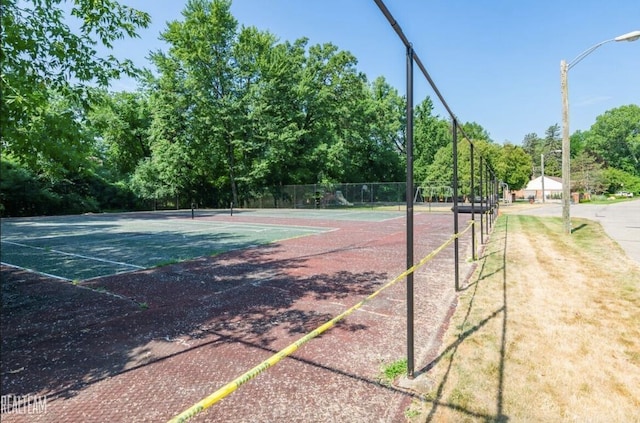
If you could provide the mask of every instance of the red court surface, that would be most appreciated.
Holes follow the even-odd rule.
[[[158,268],[95,279],[75,285],[13,268],[2,266],[2,395],[46,395],[46,409],[29,414],[2,413],[2,422],[165,422],[280,350],[358,302],[403,271],[406,266],[406,237],[404,213],[398,213],[398,217],[380,222],[262,217],[248,214],[209,217],[216,220],[329,227],[334,230]],[[409,403],[419,396],[415,392],[378,381],[382,366],[406,357],[406,295],[404,279],[328,331],[190,421],[203,422],[402,422]],[[439,339],[455,304],[453,244],[415,274],[415,369],[420,373],[437,354]],[[415,213],[415,263],[453,235],[453,214]],[[469,232],[460,239],[461,281],[470,273],[471,240]],[[469,215],[461,215],[460,229],[464,229]]]

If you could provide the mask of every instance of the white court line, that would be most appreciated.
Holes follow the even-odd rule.
[[[346,217],[348,219],[337,219],[347,221],[370,222],[377,223],[402,218],[405,216],[403,215],[390,217],[383,219],[376,219],[372,220],[368,219],[363,220],[359,219],[359,216],[363,216],[368,217],[374,215],[371,213],[378,213],[380,212],[363,211],[344,211],[332,212],[328,213],[324,212],[311,213],[312,216],[327,220],[331,220],[332,217],[342,218]],[[351,217],[355,217],[352,220]]]
[[[65,281],[71,281],[70,279],[51,274],[43,272],[37,271],[36,270],[23,267],[11,264],[10,263],[0,262],[2,265],[17,269],[39,274],[52,278]]]
[[[366,308],[362,308],[357,310],[357,311],[371,314],[382,317],[391,318],[396,318],[400,316],[398,316],[391,314],[386,314],[373,311],[365,309]],[[337,305],[343,307],[348,307],[344,304],[342,304],[337,302],[329,301],[330,304]]]
[[[215,230],[236,230],[240,232],[262,232],[276,229],[282,231],[294,231],[317,233],[323,233],[333,229],[331,228],[308,226],[289,225],[262,223],[247,223],[241,222],[235,223],[224,221],[222,222],[216,221],[184,219],[175,219],[181,224],[168,225],[166,221],[155,221],[151,222],[142,220],[138,220],[143,225],[169,227],[173,230],[179,232],[194,232],[199,231],[198,227],[203,227]],[[179,225],[183,225],[182,229]],[[155,236],[153,233],[149,235]]]
[[[328,230],[324,228],[322,229],[318,229],[305,227],[287,226],[273,226],[251,225],[241,225],[234,224],[230,225],[221,227],[221,229],[230,229],[239,232],[253,232],[257,233],[268,232],[272,231],[275,229],[281,232],[287,232],[292,231],[308,233],[314,234],[327,232],[331,229]]]
[[[378,222],[381,223],[391,221],[391,220],[402,219],[406,217],[405,215],[401,215],[403,216],[389,217],[389,218],[376,221],[374,222]],[[420,212],[416,213],[413,215],[418,215],[419,213]]]
[[[104,259],[77,254],[65,252],[57,250],[52,249],[48,249],[40,247],[31,246],[23,244],[10,241],[3,241],[1,242],[27,248],[29,248],[49,252],[75,257],[102,262],[130,267],[138,269],[146,269],[146,267],[131,264]]]
[[[3,262],[0,262],[2,265],[13,268],[37,274],[66,282],[72,282],[72,280],[67,278],[55,275],[48,273],[35,270]],[[112,296],[118,298],[136,302],[131,298],[125,296],[111,292],[102,290],[98,290],[90,287],[79,284],[74,284],[74,286],[78,288],[85,289],[102,294]],[[108,274],[82,280],[84,281],[81,282],[85,283],[90,281],[96,279],[102,278],[106,276],[110,276],[112,274]],[[122,272],[117,275],[123,274],[129,272]]]
[[[38,240],[54,240],[65,237],[72,236],[86,236],[91,237],[97,232],[93,231],[95,232],[67,233],[60,235],[46,235],[37,237]],[[157,236],[156,234],[142,233],[129,234],[129,235],[115,237],[115,241],[124,240],[128,241],[132,238],[138,238],[153,237]],[[99,244],[104,244],[106,240],[102,239],[91,241],[84,241],[83,239],[82,245]],[[28,237],[9,236],[9,238],[14,238],[19,240],[24,239],[28,239]],[[1,242],[13,243],[17,245],[21,245],[13,241],[4,240]],[[113,234],[121,235],[123,234],[117,232]],[[32,247],[27,245],[27,247],[34,248],[38,247]]]
[[[210,227],[214,227],[224,229],[244,229],[248,231],[256,231],[256,229],[245,229],[248,228],[257,228],[258,231],[277,229],[284,231],[288,231],[295,230],[305,232],[316,232],[321,233],[327,231],[327,228],[322,227],[287,225],[262,223],[258,224],[252,223],[235,223],[225,222],[195,221],[193,222],[183,222],[189,225],[198,225]]]
[[[376,312],[362,308],[358,311],[365,313],[367,313],[382,317],[393,318],[399,318],[400,316],[393,315]]]

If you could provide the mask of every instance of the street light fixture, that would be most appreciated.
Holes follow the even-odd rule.
[[[591,47],[580,54],[575,59],[568,63],[564,60],[561,60],[560,68],[561,78],[562,106],[562,119],[563,123],[562,140],[562,169],[563,191],[562,200],[563,204],[562,210],[563,224],[564,233],[571,234],[570,209],[570,152],[569,119],[568,85],[567,78],[568,70],[581,61],[595,50],[604,44],[615,41],[635,41],[640,39],[640,30],[636,30],[599,43]]]
[[[545,203],[545,181],[544,183],[545,176],[545,172],[544,168],[545,164],[544,159],[544,153],[541,153],[541,179],[542,199],[542,203]],[[558,153],[563,151],[561,150],[553,150],[549,152],[552,153]]]

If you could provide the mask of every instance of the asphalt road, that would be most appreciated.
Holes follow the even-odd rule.
[[[584,218],[600,222],[606,233],[620,245],[631,259],[640,264],[640,198],[631,201],[608,204],[575,204],[571,205],[570,213],[571,217]],[[537,205],[515,211],[512,213],[542,216],[562,217],[562,205],[554,203],[542,205]]]

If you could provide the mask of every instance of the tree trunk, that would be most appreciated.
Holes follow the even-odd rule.
[[[233,145],[231,141],[232,140],[228,140],[228,164],[229,162],[228,168],[229,172],[230,182],[232,193],[232,200],[234,205],[238,205],[238,198],[237,185],[235,179],[235,171],[234,167],[235,165]]]

